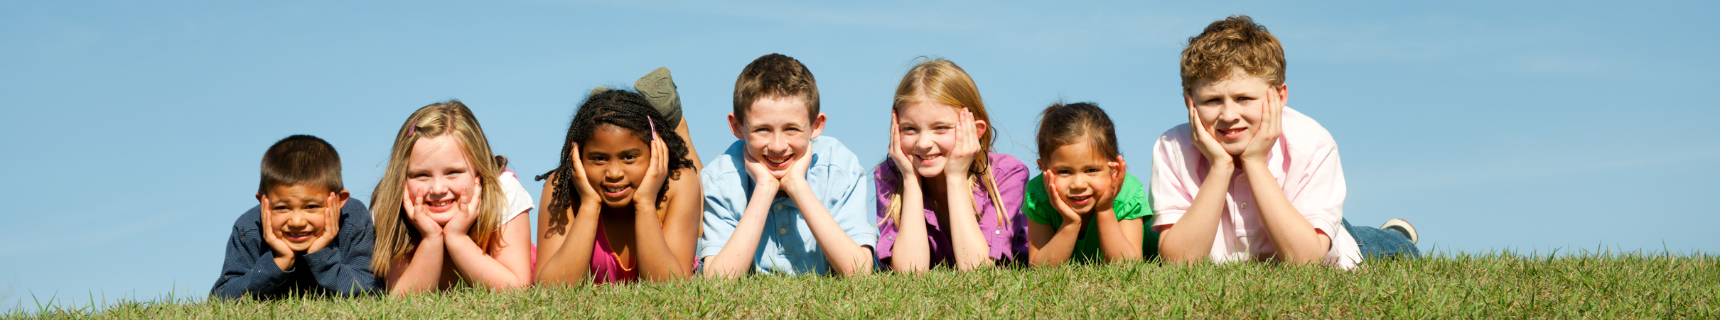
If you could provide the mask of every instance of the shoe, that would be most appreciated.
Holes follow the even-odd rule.
[[[1416,230],[1407,220],[1393,218],[1382,225],[1381,224],[1380,229],[1393,231],[1401,233],[1412,243],[1417,243],[1418,237]]]
[[[665,119],[670,122],[672,127],[679,123],[681,119],[681,101],[669,70],[664,67],[658,67],[636,81],[635,88],[640,94],[644,95],[651,104],[656,107]]]

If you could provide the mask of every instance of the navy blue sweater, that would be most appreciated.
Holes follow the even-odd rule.
[[[370,265],[374,242],[374,226],[371,216],[363,203],[356,199],[349,199],[341,209],[339,235],[324,248],[315,253],[299,255],[290,270],[281,270],[274,261],[275,253],[261,238],[261,206],[253,207],[238,218],[228,242],[222,272],[210,293],[214,296],[232,299],[248,295],[262,299],[272,299],[294,292],[309,294],[333,294],[346,296],[373,293],[382,286],[380,279],[373,274]]]

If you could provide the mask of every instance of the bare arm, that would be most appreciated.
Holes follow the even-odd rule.
[[[902,170],[908,172],[901,176],[903,180],[903,186],[901,198],[902,204],[901,211],[897,223],[897,234],[892,247],[890,262],[892,269],[901,272],[920,272],[926,270],[930,267],[930,256],[929,241],[926,230],[927,224],[924,212],[924,197],[918,176],[910,170]]]
[[[697,191],[699,187],[695,179],[686,178],[677,180],[668,180],[663,183],[678,184],[663,207],[668,210],[660,221],[655,195],[661,189],[651,186],[643,186],[635,199],[635,240],[639,249],[636,254],[641,277],[654,281],[662,281],[672,279],[685,279],[692,275],[691,248],[695,245],[697,229],[702,212],[702,194],[695,192],[694,197],[681,196],[687,191]],[[657,168],[667,168],[667,157],[658,157],[654,155],[665,154],[667,149],[660,141],[654,141],[652,163]],[[681,170],[682,178],[696,173],[690,168]],[[653,173],[647,173],[647,179],[656,179]],[[679,232],[665,230],[673,225]],[[680,251],[675,251],[674,245],[681,245]]]
[[[1072,255],[1074,246],[1079,235],[1081,226],[1081,220],[1071,221],[1067,219],[1059,226],[1055,226],[1029,221],[1029,264],[1036,267],[1051,266],[1059,266],[1065,263]]]
[[[1235,169],[1233,165],[1226,163],[1213,165],[1190,207],[1176,223],[1169,226],[1161,233],[1159,246],[1161,255],[1165,261],[1188,264],[1207,260],[1212,248],[1223,207],[1231,176]]]
[[[847,276],[871,273],[873,257],[869,250],[854,241],[841,227],[812,191],[802,175],[795,183],[786,186],[790,197],[799,208],[820,248],[824,253],[834,273]],[[798,161],[810,161],[805,158]]]
[[[769,180],[767,171],[764,179],[755,179],[756,183],[751,197],[736,228],[717,255],[705,258],[704,274],[708,278],[733,278],[746,275],[752,267],[753,259],[769,213],[769,207],[779,188],[777,183]],[[749,169],[756,164],[749,163]]]
[[[539,257],[535,279],[535,283],[564,285],[581,284],[589,272],[590,261],[595,244],[596,230],[601,219],[599,206],[586,203],[578,205],[574,208],[556,208],[552,206],[555,188],[553,183],[545,183],[541,208],[547,208],[538,217],[540,235],[538,245]],[[553,215],[571,215],[567,224],[558,228],[549,225]],[[555,177],[551,176],[547,181],[554,181]]]
[[[948,196],[949,220],[953,249],[958,270],[968,270],[993,264],[993,260],[989,256],[990,248],[979,226],[974,200],[966,174],[953,175],[946,174],[949,178],[945,189]]]
[[[1329,249],[1331,240],[1329,236],[1318,232],[1297,209],[1292,206],[1268,170],[1265,163],[1245,163],[1244,167],[1263,223],[1267,228],[1268,234],[1277,252],[1276,259],[1296,263],[1316,263],[1321,261]],[[1260,180],[1253,177],[1265,177]]]
[[[395,296],[404,296],[408,294],[434,291],[438,289],[442,272],[444,259],[444,238],[439,234],[430,234],[423,237],[412,254],[394,261],[385,279],[391,293]]]
[[[1109,262],[1132,261],[1138,261],[1142,259],[1141,245],[1142,227],[1141,219],[1118,220],[1114,212],[1109,209],[1095,214],[1098,234],[1100,241],[1100,249]]]
[[[530,237],[529,221],[515,218],[505,224],[500,235],[502,242],[491,244],[486,248],[477,244],[465,233],[445,235],[447,251],[457,271],[494,290],[518,288],[531,284],[529,255]]]

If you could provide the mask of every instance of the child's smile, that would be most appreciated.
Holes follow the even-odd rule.
[[[730,125],[737,138],[745,141],[746,155],[765,166],[777,180],[783,178],[797,159],[801,158],[813,139],[821,132],[823,124],[822,113],[816,117],[809,114],[807,103],[802,97],[771,97],[757,100],[749,107],[744,119],[737,119],[733,113],[730,117]]]
[[[1224,146],[1226,152],[1233,155],[1241,154],[1252,140],[1255,130],[1249,130],[1261,121],[1263,109],[1267,107],[1268,95],[1283,95],[1282,91],[1276,90],[1263,79],[1238,69],[1227,78],[1216,80],[1201,80],[1196,82],[1190,96],[1185,98],[1193,104],[1202,124],[1210,128],[1212,136]]]
[[[452,219],[454,210],[463,197],[469,196],[478,177],[471,164],[467,159],[459,140],[452,133],[439,136],[419,139],[415,142],[407,163],[407,187],[412,196],[420,198],[423,205],[428,209],[430,218],[439,224],[445,224]]]
[[[261,222],[271,224],[277,237],[287,241],[288,247],[295,251],[307,251],[327,222],[326,210],[339,210],[326,203],[330,193],[325,187],[301,184],[299,185],[286,185],[273,187],[267,195],[269,202],[264,210],[269,210],[271,220]]]
[[[1081,141],[1061,146],[1054,150],[1049,157],[1039,160],[1044,172],[1044,179],[1049,179],[1061,190],[1056,190],[1066,204],[1075,212],[1090,213],[1096,208],[1096,201],[1102,192],[1108,192],[1116,182],[1112,179],[1113,169],[1108,165],[1117,159],[1107,157],[1089,142]]]

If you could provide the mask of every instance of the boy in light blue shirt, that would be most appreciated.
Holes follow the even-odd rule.
[[[812,74],[798,60],[779,54],[766,54],[744,68],[735,86],[734,112],[727,117],[732,131],[739,140],[717,156],[699,174],[705,195],[703,230],[697,252],[702,261],[702,273],[708,277],[736,277],[753,272],[795,274],[865,274],[871,272],[877,233],[865,209],[867,201],[863,186],[866,170],[854,154],[833,137],[820,137],[826,118],[819,110],[818,90]]]

